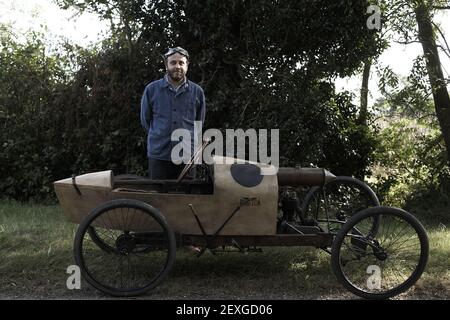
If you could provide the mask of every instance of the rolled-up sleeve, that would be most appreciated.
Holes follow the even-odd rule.
[[[144,128],[146,132],[148,132],[150,127],[150,122],[151,124],[153,114],[152,111],[152,106],[150,105],[151,87],[147,86],[144,91],[141,101],[141,107],[140,118],[142,127]]]

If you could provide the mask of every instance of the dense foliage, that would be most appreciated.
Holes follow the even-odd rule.
[[[359,71],[363,60],[378,55],[382,48],[377,32],[366,27],[368,1],[276,1],[272,0],[252,1],[140,1],[57,1],[62,5],[92,11],[111,21],[111,35],[98,48],[87,50],[66,46],[64,55],[46,54],[44,43],[37,37],[30,37],[27,43],[19,43],[3,28],[0,52],[0,109],[2,120],[0,162],[0,191],[2,195],[24,200],[31,198],[45,198],[52,192],[51,182],[75,173],[112,169],[117,173],[146,174],[146,134],[139,125],[139,106],[141,95],[146,84],[161,77],[164,71],[161,55],[169,46],[180,45],[189,50],[192,57],[189,77],[204,88],[207,99],[207,119],[204,128],[280,128],[281,165],[312,164],[329,168],[335,174],[362,175],[367,172],[376,143],[370,130],[356,121],[358,111],[349,94],[335,92],[333,83],[336,76],[347,76]],[[70,73],[68,65],[77,67]]]
[[[401,79],[389,68],[383,68],[380,80],[380,87],[385,97],[376,103],[375,108],[381,116],[379,133],[377,138],[380,142],[376,150],[373,168],[373,178],[376,182],[378,194],[382,196],[386,204],[405,207],[412,206],[416,211],[420,207],[429,215],[428,209],[435,208],[439,211],[443,211],[450,199],[450,167],[447,160],[447,154],[444,141],[434,109],[433,101],[430,99],[431,87],[423,80],[425,76],[422,56],[418,57],[408,77]],[[433,216],[439,213],[434,211]]]

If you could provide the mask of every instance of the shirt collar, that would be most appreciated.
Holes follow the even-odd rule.
[[[189,80],[188,82],[187,77],[185,77],[183,82],[178,88],[178,90],[177,90],[174,88],[173,87],[169,81],[168,78],[167,74],[165,74],[163,80],[164,78],[164,82],[163,87],[171,87],[176,91],[180,90],[183,86],[187,89],[189,88]]]

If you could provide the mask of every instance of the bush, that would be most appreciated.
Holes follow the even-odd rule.
[[[150,7],[131,1],[116,1],[120,23],[112,28],[110,37],[97,47],[85,50],[65,44],[61,53],[46,53],[46,48],[39,35],[33,35],[22,45],[7,32],[2,36],[0,72],[0,116],[5,123],[0,135],[2,146],[0,153],[0,194],[20,200],[54,198],[52,182],[76,174],[111,169],[117,173],[145,174],[146,169],[146,134],[140,126],[139,113],[141,95],[146,84],[161,77],[165,69],[160,54],[175,44],[187,47],[192,55],[189,77],[204,88],[207,99],[207,113],[204,128],[255,128],[280,129],[280,153],[282,166],[310,163],[330,169],[335,174],[366,175],[375,143],[370,130],[357,124],[357,109],[348,94],[335,94],[333,77],[349,75],[357,71],[363,60],[380,50],[377,32],[367,32],[364,13],[368,2],[364,0],[355,0],[350,2],[328,3],[317,1],[306,7],[294,0],[279,4],[270,0],[257,5],[247,1],[237,1],[230,5],[213,1],[175,2],[157,1]],[[93,12],[102,8],[89,1],[86,6],[93,5]],[[113,13],[97,12],[109,19]],[[262,23],[268,27],[254,31]],[[74,6],[74,1],[61,1]]]
[[[375,164],[373,170],[377,191],[384,204],[396,206],[411,207],[412,202],[417,204],[428,199],[428,205],[437,204],[435,199],[444,199],[446,194],[450,192],[449,184],[450,180],[450,169],[447,162],[444,142],[435,118],[431,118],[418,120],[404,117],[405,118],[392,118],[384,124],[385,128],[381,130],[379,138],[380,145],[375,154]]]

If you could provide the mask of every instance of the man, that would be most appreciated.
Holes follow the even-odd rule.
[[[145,87],[141,102],[141,124],[148,134],[147,145],[147,150],[149,161],[149,178],[154,179],[176,179],[182,170],[185,164],[176,165],[172,162],[171,155],[172,148],[179,142],[171,141],[171,135],[174,130],[181,128],[189,130],[193,141],[194,137],[194,121],[200,121],[204,122],[206,109],[204,92],[200,86],[186,78],[189,64],[189,53],[181,47],[170,48],[164,56],[166,73],[163,78],[152,82]],[[192,143],[191,155],[194,152]]]

